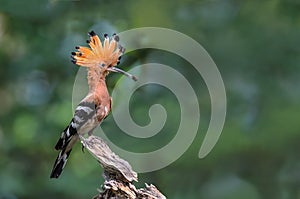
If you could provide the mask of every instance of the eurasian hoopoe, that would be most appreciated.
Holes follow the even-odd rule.
[[[136,81],[136,77],[114,66],[119,64],[120,59],[125,50],[119,43],[119,37],[115,34],[112,35],[111,41],[107,34],[104,34],[104,41],[102,46],[101,41],[94,31],[90,31],[89,34],[90,38],[87,42],[91,48],[85,47],[76,47],[77,52],[72,52],[72,62],[77,65],[87,67],[88,71],[88,78],[89,92],[85,98],[80,102],[75,111],[74,117],[66,128],[62,133],[54,149],[61,151],[55,161],[50,177],[51,178],[58,178],[60,175],[67,161],[73,146],[79,139],[79,135],[83,135],[86,134],[91,135],[93,131],[109,113],[111,109],[111,98],[108,92],[105,80],[105,77],[111,72],[116,72],[121,73],[131,78]]]

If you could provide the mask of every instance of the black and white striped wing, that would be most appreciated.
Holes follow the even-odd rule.
[[[55,162],[51,173],[50,178],[58,178],[62,172],[63,168],[64,168],[69,156],[73,146],[78,140],[78,134],[82,133],[86,133],[90,130],[84,127],[85,125],[92,123],[91,121],[95,121],[96,115],[96,111],[95,104],[93,103],[81,102],[76,109],[75,112],[74,116],[70,123],[67,127],[62,133],[62,134],[55,147],[56,150],[60,150]],[[94,122],[94,126],[98,125]]]
[[[90,102],[81,102],[77,107],[75,111],[74,117],[72,119],[70,123],[62,133],[60,138],[57,143],[55,147],[56,150],[61,150],[67,147],[68,143],[71,141],[73,136],[78,133],[78,134],[82,134],[87,133],[95,127],[94,121],[96,116],[96,107],[94,103]],[[86,128],[87,124],[89,128]]]

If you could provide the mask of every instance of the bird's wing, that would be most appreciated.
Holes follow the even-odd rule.
[[[66,128],[62,133],[55,147],[56,150],[61,150],[66,147],[76,133],[87,133],[88,130],[89,132],[89,128],[86,126],[90,126],[91,129],[93,125],[93,121],[96,115],[96,110],[97,108],[95,104],[96,103],[83,101],[76,108],[74,116],[69,124]],[[87,131],[86,132],[82,132],[85,131]]]

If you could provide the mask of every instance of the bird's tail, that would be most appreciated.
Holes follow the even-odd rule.
[[[58,178],[62,172],[63,169],[67,161],[72,149],[71,149],[67,151],[64,149],[59,153],[58,157],[57,157],[55,162],[51,173],[50,178]]]

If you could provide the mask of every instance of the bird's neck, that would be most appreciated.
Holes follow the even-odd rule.
[[[105,79],[105,75],[99,70],[92,69],[88,70],[88,78],[89,92],[95,92],[106,91],[107,89]]]

